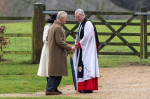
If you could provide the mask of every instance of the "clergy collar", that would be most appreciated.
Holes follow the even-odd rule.
[[[63,27],[63,24],[59,22],[56,20],[55,19],[54,23],[59,25],[59,26]]]

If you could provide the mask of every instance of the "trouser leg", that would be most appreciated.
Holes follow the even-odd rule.
[[[57,78],[57,82],[56,86],[58,87],[61,81],[62,77],[61,76]],[[57,91],[57,87],[55,90]]]
[[[48,81],[49,77],[46,77],[48,83]]]
[[[62,77],[60,76],[58,77],[54,76],[50,76],[48,80],[47,86],[46,90],[50,92],[55,92],[57,88],[60,83]]]

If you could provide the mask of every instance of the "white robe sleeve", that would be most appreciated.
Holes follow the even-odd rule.
[[[85,25],[84,34],[83,38],[82,39],[79,43],[81,44],[78,44],[82,46],[80,47],[84,47],[87,43],[88,39],[90,39],[94,30],[94,28],[91,22],[89,21],[87,21]]]

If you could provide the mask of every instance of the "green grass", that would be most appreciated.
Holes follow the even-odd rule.
[[[46,78],[37,76],[38,64],[31,64],[31,55],[25,54],[27,55],[16,55],[6,54],[2,57],[5,59],[10,59],[13,61],[4,62],[0,62],[0,93],[33,93],[39,91],[45,91],[46,85]],[[146,59],[140,60],[140,58],[136,56],[126,56],[104,55],[100,55],[99,58],[99,66],[102,67],[110,67],[114,68],[115,67],[120,67],[124,65],[122,64],[135,63],[141,63],[150,64],[150,58]],[[21,38],[11,37],[11,45],[10,45],[6,48],[3,49],[6,51],[31,51],[32,48],[31,37],[26,38],[28,37]],[[32,28],[31,30],[32,24],[28,22],[26,23],[16,23],[0,24],[0,26],[2,25],[6,25],[7,27],[6,33],[32,33]],[[131,51],[128,47],[122,46],[106,46],[100,51],[107,51],[111,52],[115,51],[120,52],[131,52]],[[60,85],[61,86],[69,84],[72,84],[72,79],[71,72],[69,54],[67,58],[68,60],[68,70],[69,76],[67,77],[63,77],[62,81]],[[138,26],[128,26],[122,31],[120,32],[135,33],[139,33],[140,31],[140,27]],[[125,39],[130,42],[136,42],[134,43],[140,42],[140,38],[138,37],[129,37],[125,37]],[[111,32],[106,26],[100,25],[101,26],[97,26],[97,30],[101,32]],[[100,42],[104,42],[109,36],[99,36]],[[116,37],[110,42],[122,42]],[[70,35],[68,38],[67,36],[67,41],[74,41],[74,40]],[[66,25],[67,27],[71,29],[75,25]],[[120,26],[112,26],[117,30]],[[140,48],[139,47],[135,47],[139,52]],[[148,37],[148,42],[150,42],[150,37]],[[24,98],[15,98],[18,99],[26,99]],[[148,47],[148,52],[150,49],[150,47]],[[148,32],[150,32],[150,29],[148,29]],[[147,27],[150,28],[150,26]],[[6,99],[8,98],[3,98]],[[33,99],[35,98],[30,98]]]
[[[24,61],[20,62],[14,61],[16,62],[13,61],[9,62],[0,62],[0,85],[1,85],[0,89],[0,93],[31,93],[39,91],[45,91],[46,85],[46,78],[44,77],[40,77],[36,75],[37,73],[38,68],[38,64],[31,64]],[[70,84],[72,83],[72,79],[70,65],[69,67],[69,77],[64,77],[60,85],[62,86],[63,85]]]

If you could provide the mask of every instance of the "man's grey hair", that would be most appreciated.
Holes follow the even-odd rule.
[[[81,15],[85,15],[84,11],[81,9],[77,9],[75,12],[75,14],[78,13]]]
[[[61,11],[59,12],[58,12],[56,20],[57,19],[58,20],[63,18],[68,15],[67,14],[65,11]]]

